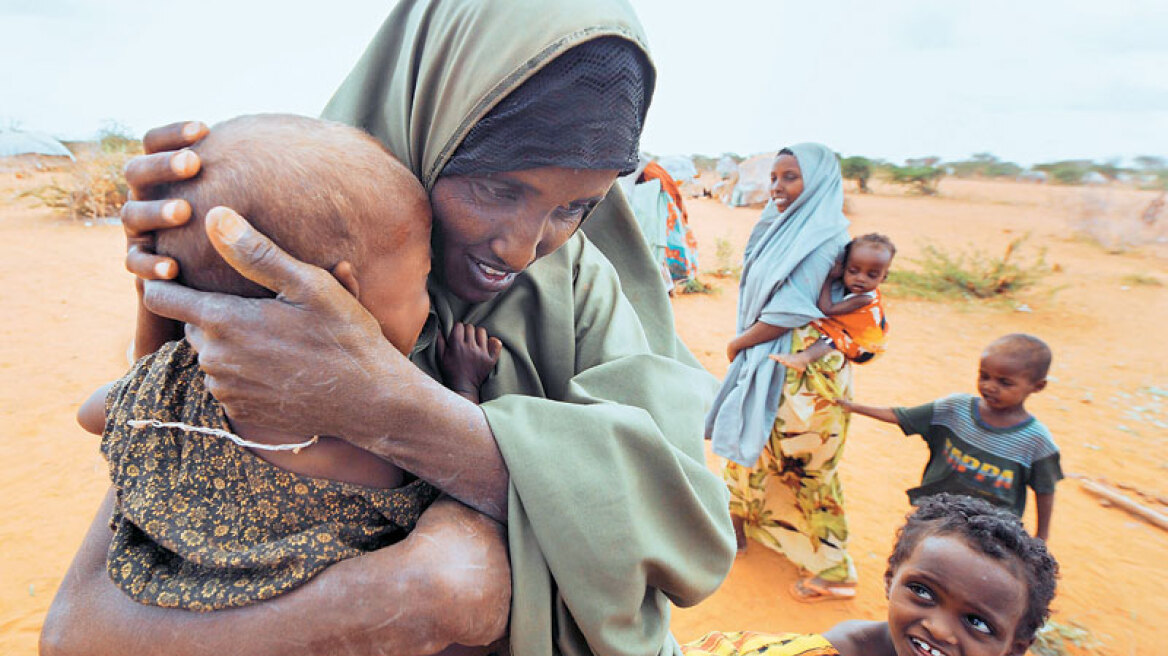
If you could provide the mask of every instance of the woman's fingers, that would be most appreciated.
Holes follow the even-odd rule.
[[[190,150],[181,150],[177,152],[167,151],[137,156],[128,161],[125,168],[125,177],[134,200],[148,200],[152,198],[152,187],[194,177],[200,169],[201,162],[197,154]]]
[[[143,137],[143,147],[146,153],[157,153],[163,151],[173,151],[190,146],[203,138],[209,131],[207,125],[199,121],[185,121],[171,124],[149,130]]]
[[[142,303],[151,313],[203,328],[214,327],[223,319],[232,316],[232,303],[241,303],[248,300],[229,295],[195,290],[174,282],[157,280],[149,280],[144,283]]]
[[[147,245],[137,244],[132,244],[128,247],[125,263],[126,269],[139,278],[150,280],[172,280],[178,275],[178,266],[174,259],[154,254]]]
[[[339,284],[321,269],[295,259],[260,232],[256,230],[241,216],[230,208],[219,206],[208,211],[205,222],[207,234],[217,252],[241,275],[274,292],[292,303],[299,303],[311,299],[318,288],[322,274],[334,283]]]
[[[128,237],[136,237],[158,230],[182,225],[189,221],[191,214],[191,208],[187,201],[179,199],[169,199],[169,200],[129,201],[122,207],[121,216],[123,227]]]

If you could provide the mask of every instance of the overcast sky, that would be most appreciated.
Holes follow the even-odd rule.
[[[821,141],[841,152],[890,159],[935,155],[952,161],[983,150],[1025,164],[1068,158],[1129,158],[1142,154],[1168,156],[1168,3],[1163,0],[887,0],[880,2],[841,0],[632,0],[647,30],[660,78],[641,146],[656,154],[736,152],[745,155],[805,140]],[[0,126],[45,131],[64,138],[89,138],[110,119],[138,134],[155,125],[186,118],[214,121],[259,110],[318,114],[390,9],[392,0],[357,0],[262,2],[250,0],[0,0]]]

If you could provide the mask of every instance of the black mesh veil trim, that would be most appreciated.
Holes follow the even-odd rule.
[[[633,171],[637,164],[640,134],[646,109],[647,58],[637,45],[621,37],[602,37],[576,46],[550,62],[506,97],[472,128],[439,175],[476,175],[549,166],[585,169],[617,169],[623,174]]]

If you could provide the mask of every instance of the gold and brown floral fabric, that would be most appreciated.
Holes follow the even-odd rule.
[[[112,389],[107,400],[107,421],[101,449],[108,462],[117,500],[111,526],[115,534],[108,554],[108,572],[114,583],[132,598],[144,604],[204,611],[247,605],[288,592],[333,563],[397,542],[412,529],[422,511],[439,493],[427,483],[417,479],[397,489],[375,489],[342,482],[307,477],[278,468],[224,438],[170,428],[130,427],[129,420],[149,419],[230,430],[222,408],[206,390],[194,351],[185,341],[173,342],[139,361]]]

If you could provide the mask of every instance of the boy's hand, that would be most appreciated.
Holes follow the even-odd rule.
[[[489,337],[485,329],[456,321],[451,329],[450,335],[444,338],[440,337],[438,344],[438,356],[444,379],[450,388],[457,393],[478,395],[479,388],[490,374],[498,360],[502,346],[499,338]]]
[[[833,399],[833,403],[838,406],[849,412],[854,412],[854,403],[847,399],[841,398]]]

